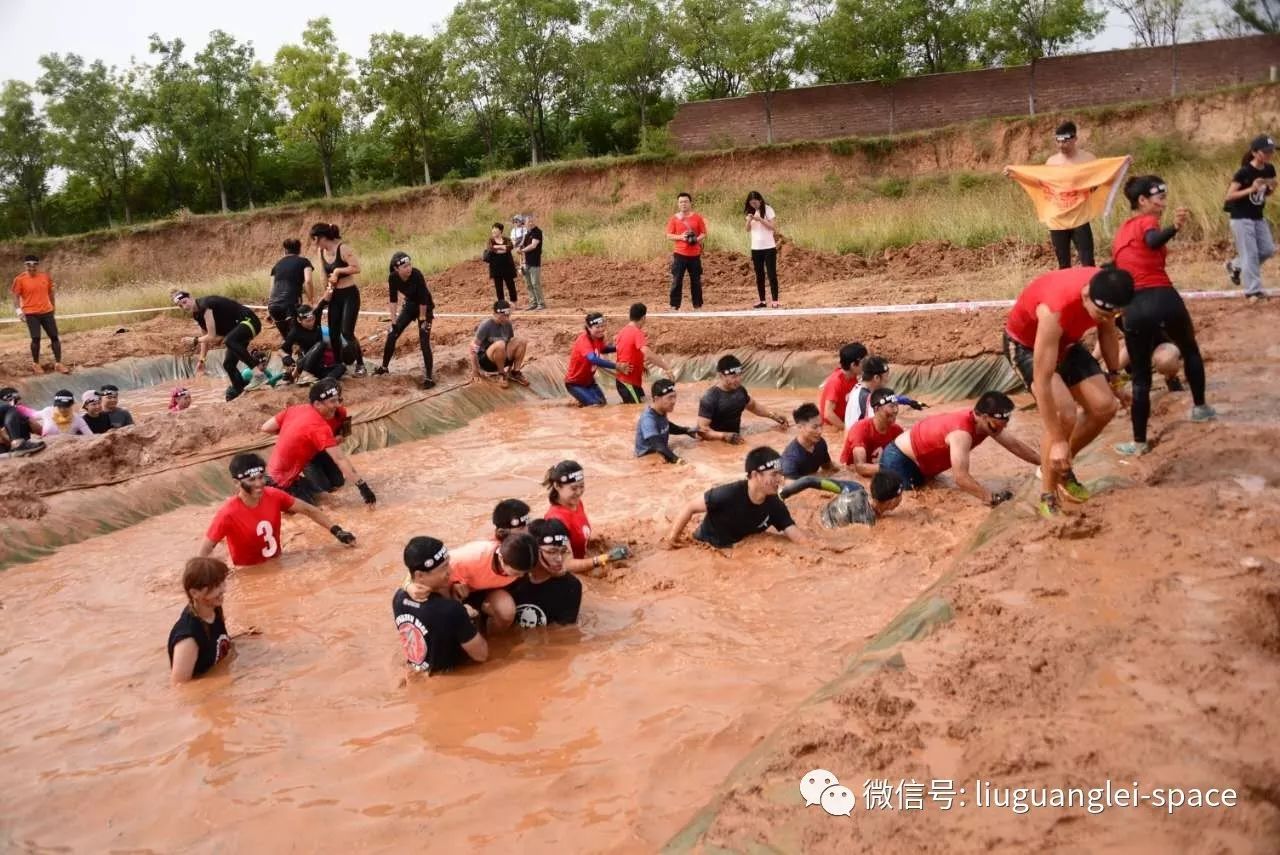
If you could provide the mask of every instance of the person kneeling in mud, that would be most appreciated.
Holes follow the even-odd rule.
[[[784,477],[791,480],[778,494],[784,499],[800,491],[812,488],[837,493],[861,489],[861,485],[854,481],[820,477],[818,473],[832,473],[839,470],[832,461],[825,439],[822,436],[822,419],[817,406],[812,403],[805,403],[793,410],[793,418],[797,427],[797,436],[788,445],[782,454],[781,467]]]
[[[570,552],[569,531],[560,520],[540,519],[530,523],[528,534],[534,538],[538,548],[538,563],[531,571],[518,579],[507,588],[515,603],[515,623],[523,629],[552,624],[577,624],[582,598],[582,582],[566,567],[566,559]]]
[[[489,654],[488,643],[475,624],[476,611],[450,596],[451,564],[449,552],[442,542],[432,537],[418,536],[409,540],[403,551],[403,560],[408,572],[406,584],[395,592],[392,603],[394,620],[402,643],[407,665],[416,672],[432,674],[448,671],[468,661],[485,662]]]
[[[795,543],[808,544],[810,539],[794,522],[784,502],[777,494],[784,480],[781,468],[781,457],[776,450],[768,447],[758,447],[750,451],[745,458],[746,479],[711,488],[703,495],[690,501],[678,514],[667,539],[668,548],[677,545],[691,519],[697,514],[705,515],[693,536],[695,540],[717,548],[731,547],[749,535],[765,531],[771,526]]]
[[[376,503],[375,493],[358,474],[349,458],[340,446],[331,420],[337,419],[342,406],[341,389],[337,381],[325,380],[312,386],[309,392],[309,403],[291,406],[266,421],[261,428],[261,432],[279,435],[268,465],[268,472],[274,485],[312,505],[320,492],[332,492],[353,480],[365,504]],[[318,471],[323,477],[319,480],[303,470]]]

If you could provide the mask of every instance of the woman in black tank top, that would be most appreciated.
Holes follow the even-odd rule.
[[[329,286],[329,319],[330,339],[334,349],[335,361],[345,363],[353,360],[356,365],[354,375],[361,378],[367,374],[362,352],[355,330],[361,303],[359,289],[354,277],[360,272],[359,260],[348,245],[345,258],[338,225],[329,223],[316,223],[310,230],[311,239],[319,246],[322,264]],[[326,253],[332,253],[331,259]]]

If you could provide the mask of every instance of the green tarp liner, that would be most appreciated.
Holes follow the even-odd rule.
[[[264,435],[249,435],[241,445],[171,463],[112,482],[84,483],[42,495],[50,509],[40,520],[6,520],[4,541],[0,548],[0,567],[34,560],[63,546],[120,529],[189,504],[210,504],[230,494],[233,486],[225,466],[234,454],[252,450],[266,453],[275,440]],[[526,373],[532,384],[527,390],[516,385],[505,391],[492,382],[467,382],[358,407],[351,437],[343,445],[352,453],[375,450],[460,428],[475,418],[520,401],[568,397],[563,384],[565,359],[541,358],[530,364]],[[892,366],[890,380],[895,391],[937,401],[971,398],[989,389],[1011,390],[1019,384],[1005,360],[995,355],[934,366]],[[790,354],[736,350],[745,363],[744,382],[751,387],[814,388],[831,372],[831,355],[818,353]],[[86,378],[131,389],[191,375],[191,360],[168,357],[128,360],[73,375],[77,388],[89,388]],[[715,355],[681,361],[678,381],[705,381],[715,376]],[[28,391],[38,381],[59,388],[71,378],[56,376],[35,379],[23,389],[26,400],[39,400]],[[611,401],[614,391],[605,386]]]

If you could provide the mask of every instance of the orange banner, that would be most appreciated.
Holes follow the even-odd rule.
[[[1071,229],[1087,223],[1108,212],[1117,192],[1122,185],[1131,160],[1128,156],[1098,159],[1082,164],[1059,166],[1031,165],[1007,167],[1007,174],[1019,183],[1033,200],[1038,220],[1052,230]]]

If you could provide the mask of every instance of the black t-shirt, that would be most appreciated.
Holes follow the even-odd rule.
[[[100,434],[105,433],[112,429],[113,425],[109,414],[102,412],[95,416],[91,416],[87,412],[82,414],[84,420],[94,434]]]
[[[305,281],[305,271],[313,268],[312,262],[306,257],[290,254],[280,259],[272,268],[273,285],[268,301],[268,305],[277,306],[294,307],[300,304]]]
[[[1263,210],[1269,191],[1264,188],[1262,191],[1225,203],[1224,208],[1230,215],[1230,219],[1247,219],[1258,220],[1263,218]],[[1258,169],[1248,162],[1233,175],[1232,181],[1243,187],[1250,187],[1257,178],[1274,179],[1277,175],[1275,166],[1269,163]]]
[[[112,428],[120,428],[132,425],[134,422],[132,415],[127,409],[117,408],[107,413]]]
[[[712,488],[704,494],[707,511],[694,535],[695,539],[717,547],[729,547],[751,534],[762,532],[770,526],[781,532],[792,526],[794,522],[784,502],[776,495],[770,495],[759,505],[752,503],[749,497],[746,479]]]
[[[725,391],[718,386],[711,386],[700,399],[698,413],[699,418],[709,418],[711,429],[722,432],[737,433],[741,431],[741,416],[751,399],[745,388],[740,387],[732,391]]]
[[[417,268],[413,268],[407,281],[401,279],[397,273],[393,272],[388,275],[389,302],[393,304],[398,303],[398,294],[403,294],[407,302],[427,306],[427,319],[432,320],[434,304],[424,276]]]
[[[477,635],[476,627],[468,616],[463,603],[432,592],[424,603],[414,600],[403,590],[397,590],[393,598],[393,613],[408,664],[416,670],[437,673],[449,670],[471,659],[461,647]]]
[[[548,579],[540,583],[534,583],[526,573],[506,588],[516,603],[515,622],[518,626],[528,628],[550,624],[577,624],[582,596],[582,582],[570,572],[561,576]]]
[[[823,468],[831,465],[831,459],[825,439],[820,438],[814,448],[813,452],[806,450],[796,438],[791,441],[782,454],[781,467],[783,474],[788,478],[799,478],[817,473]]]
[[[167,645],[170,664],[172,665],[174,648],[182,639],[191,638],[197,643],[198,654],[192,676],[199,676],[208,671],[229,652],[231,643],[221,607],[215,609],[215,620],[211,623],[206,623],[192,612],[190,607],[186,607],[171,630]]]
[[[527,230],[522,240],[521,248],[528,246],[534,240],[538,241],[537,248],[530,250],[525,250],[524,257],[526,266],[531,267],[540,267],[543,248],[543,234],[540,228],[535,226]]]
[[[207,333],[205,318],[206,311],[213,311],[215,327],[214,334],[220,337],[225,337],[242,321],[255,317],[252,311],[238,302],[222,296],[208,296],[196,300],[197,309],[193,312],[193,317],[200,327]]]

